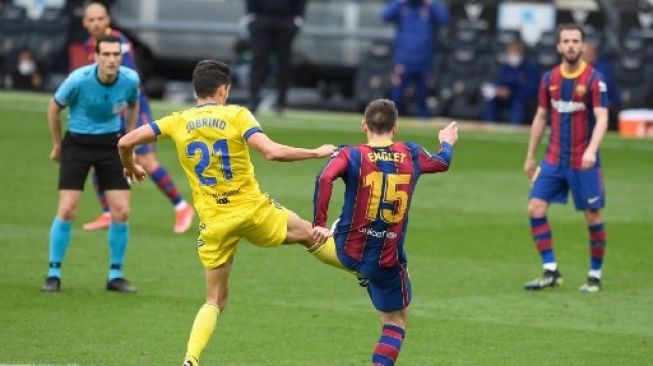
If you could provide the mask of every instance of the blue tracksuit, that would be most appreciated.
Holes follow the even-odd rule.
[[[518,67],[513,67],[507,64],[502,64],[495,85],[510,88],[510,97],[506,100],[501,100],[494,98],[487,102],[484,115],[485,121],[497,121],[499,118],[499,109],[507,107],[510,111],[510,120],[512,124],[520,124],[526,122],[526,111],[528,103],[535,100],[537,95],[539,79],[539,72],[537,66],[528,60],[526,58]]]
[[[392,98],[398,106],[400,113],[404,110],[402,101],[406,85],[412,81],[416,82],[416,96],[418,104],[418,114],[424,118],[427,114],[426,102],[427,92],[426,82],[429,76],[435,50],[436,36],[436,27],[447,24],[449,20],[449,15],[445,9],[439,5],[433,3],[429,4],[425,2],[417,3],[410,1],[392,0],[381,12],[381,19],[386,22],[396,23],[396,35],[394,53],[395,68],[393,75],[393,83]]]

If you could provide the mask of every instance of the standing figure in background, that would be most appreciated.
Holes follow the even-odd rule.
[[[38,64],[30,50],[23,50],[18,55],[15,66],[5,75],[5,84],[8,89],[31,91],[40,91],[43,87],[43,78],[38,67]]]
[[[175,210],[175,216],[174,233],[182,233],[188,231],[192,223],[195,213],[193,209],[183,198],[179,192],[175,183],[166,168],[158,162],[155,153],[155,144],[144,144],[135,149],[138,163],[143,166],[149,176],[161,191],[169,199]],[[98,2],[90,2],[84,9],[83,25],[90,35],[85,45],[90,58],[98,37],[110,34],[120,39],[122,56],[122,65],[137,71],[136,62],[132,44],[126,36],[120,32],[110,28],[111,19],[105,6]],[[84,229],[89,230],[106,229],[110,223],[110,216],[105,194],[97,184],[97,177],[94,173],[93,182],[103,210],[102,214],[94,221],[84,224]],[[140,114],[136,126],[147,125],[152,121],[152,116],[149,101],[142,86],[139,101]]]
[[[406,109],[403,102],[407,86],[412,82],[415,86],[415,96],[417,104],[417,115],[422,118],[428,117],[427,98],[428,93],[427,80],[429,79],[432,67],[437,33],[437,28],[446,25],[449,21],[449,14],[442,6],[429,0],[391,0],[381,13],[381,19],[385,22],[390,22],[396,24],[396,33],[394,49],[394,67],[392,75],[392,83],[391,98],[396,104],[400,114],[406,114]]]
[[[61,284],[61,268],[71,237],[71,227],[89,170],[93,169],[98,178],[98,184],[105,193],[111,217],[108,233],[110,260],[110,270],[106,285],[107,290],[127,293],[136,291],[122,275],[123,264],[127,248],[129,232],[128,220],[129,214],[130,187],[123,174],[117,147],[122,128],[121,113],[125,115],[127,132],[134,128],[138,117],[139,77],[134,70],[121,66],[121,41],[116,36],[100,36],[96,43],[96,63],[74,70],[58,88],[47,109],[47,117],[53,145],[50,158],[59,164],[59,199],[57,213],[51,225],[49,249],[49,272],[42,290],[48,292],[59,292]],[[69,110],[67,131],[62,141],[60,112],[67,106]]]
[[[606,243],[606,233],[601,210],[605,204],[605,193],[598,149],[608,127],[608,96],[606,84],[601,74],[582,60],[584,45],[584,31],[579,25],[565,24],[557,28],[557,51],[562,57],[562,63],[543,75],[539,91],[537,112],[533,120],[524,167],[525,172],[532,183],[527,210],[530,218],[531,232],[542,262],[543,276],[525,284],[526,290],[537,290],[562,284],[562,278],[554,255],[552,233],[546,214],[551,203],[566,203],[570,190],[577,210],[583,211],[587,223],[590,259],[590,268],[586,282],[579,289],[584,292],[597,292],[601,290],[602,265]],[[538,168],[536,164],[535,155],[545,130],[550,112],[551,130],[546,153]]]
[[[291,78],[291,57],[292,43],[298,31],[303,24],[303,19],[305,8],[305,0],[246,0],[246,12],[249,19],[250,36],[254,55],[252,63],[250,86],[249,107],[252,112],[256,112],[260,102],[260,90],[266,79],[268,62],[271,52],[275,53],[277,65],[277,99],[275,109],[280,114],[285,110],[287,91]]]
[[[539,74],[537,66],[525,58],[524,46],[519,42],[512,42],[507,45],[503,56],[503,60],[495,83],[494,94],[487,102],[485,107],[484,120],[492,122],[500,120],[501,110],[508,109],[510,122],[515,125],[526,123],[528,105],[536,99],[538,87],[538,78]]]

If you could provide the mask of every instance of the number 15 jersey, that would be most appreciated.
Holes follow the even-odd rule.
[[[334,237],[339,258],[345,265],[351,268],[356,263],[364,263],[381,267],[391,267],[406,263],[406,259],[403,247],[408,219],[408,212],[415,187],[420,174],[440,172],[448,170],[452,153],[452,146],[444,142],[439,154],[432,154],[417,144],[400,142],[389,142],[381,145],[366,145],[346,146],[338,151],[326,165],[317,177],[314,200],[314,222],[316,226],[327,227],[327,213],[334,180],[341,177],[346,185],[342,213],[334,229]]]
[[[156,135],[162,137],[170,137],[175,143],[180,163],[186,175],[193,194],[195,206],[203,222],[210,218],[209,217],[242,209],[244,205],[260,198],[262,194],[255,177],[246,140],[254,133],[262,132],[260,125],[250,111],[240,106],[209,103],[197,106],[160,119],[150,124]]]

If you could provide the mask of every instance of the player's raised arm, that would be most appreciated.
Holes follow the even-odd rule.
[[[420,171],[426,173],[433,173],[447,171],[451,163],[453,152],[453,146],[458,142],[458,126],[456,122],[452,122],[443,129],[439,131],[440,150],[437,153],[433,154],[422,148],[420,148],[418,158]]]
[[[285,162],[289,162],[314,158],[321,158],[331,155],[335,150],[335,145],[326,144],[314,149],[297,148],[277,143],[270,139],[268,136],[261,132],[262,133],[255,133],[248,137],[247,140],[248,144],[261,153],[266,160]]]
[[[329,160],[325,166],[321,171],[316,178],[314,196],[314,214],[313,225],[316,227],[327,227],[328,211],[329,203],[332,193],[333,185],[333,181],[344,174],[347,168],[347,162],[348,150],[346,147],[345,149],[338,151],[333,158]]]
[[[156,142],[156,136],[153,129],[150,125],[144,125],[132,131],[122,137],[121,138],[118,143],[118,148],[121,162],[125,168],[125,176],[137,182],[143,182],[146,175],[145,170],[139,165],[135,163],[134,156],[134,150],[136,146],[143,144]]]
[[[54,100],[56,99],[51,99],[47,109],[47,119],[52,141],[52,150],[50,156],[51,160],[58,162],[60,160],[61,136],[61,122],[60,113],[63,108]]]

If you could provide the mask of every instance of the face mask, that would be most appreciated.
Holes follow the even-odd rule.
[[[32,61],[21,61],[18,65],[18,70],[21,75],[30,75],[34,73],[36,69],[36,64]]]
[[[517,67],[522,63],[523,57],[519,54],[513,53],[511,53],[506,55],[506,63],[512,67]]]

